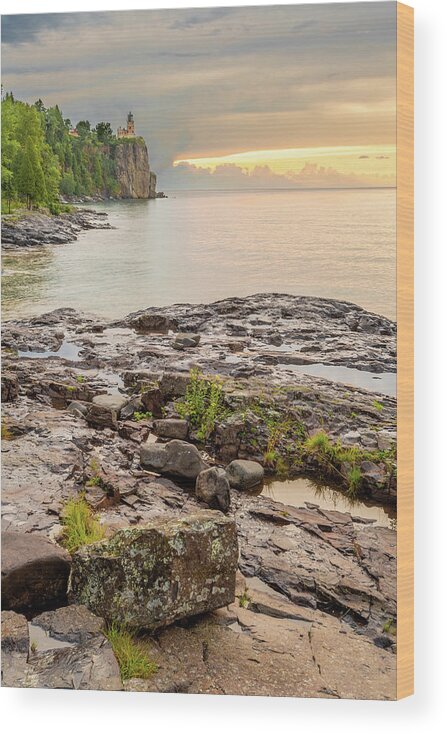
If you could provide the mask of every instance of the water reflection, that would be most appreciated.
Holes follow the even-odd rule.
[[[290,480],[280,480],[274,479],[266,482],[261,489],[260,494],[282,503],[298,507],[304,507],[306,502],[318,505],[323,509],[336,510],[366,519],[374,520],[378,525],[396,529],[396,508],[390,505],[380,505],[363,499],[351,499],[341,491],[330,486],[319,483],[303,477],[298,477]]]

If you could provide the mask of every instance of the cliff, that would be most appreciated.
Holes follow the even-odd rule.
[[[121,139],[114,144],[111,151],[114,162],[114,176],[118,186],[117,195],[121,198],[133,198],[140,199],[155,198],[155,192],[156,178],[155,174],[150,171],[148,152],[144,139],[140,137],[133,138]]]

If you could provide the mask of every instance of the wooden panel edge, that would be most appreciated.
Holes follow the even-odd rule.
[[[397,615],[397,677],[396,698],[400,699],[414,693],[414,471],[413,467],[414,461],[414,328],[413,324],[414,278],[413,252],[414,242],[413,223],[414,219],[413,158],[414,102],[413,98],[414,78],[414,9],[397,2],[396,115],[397,173],[397,385]]]

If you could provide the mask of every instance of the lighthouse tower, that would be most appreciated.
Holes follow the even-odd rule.
[[[127,128],[118,127],[117,132],[117,138],[130,137],[135,137],[135,129],[134,120],[132,112],[129,112],[127,118]]]

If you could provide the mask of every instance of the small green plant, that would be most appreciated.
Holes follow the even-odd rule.
[[[3,420],[1,424],[1,439],[6,441],[10,441],[14,438],[12,433],[6,424],[4,420]]]
[[[104,539],[105,535],[105,530],[87,503],[82,495],[68,501],[63,509],[61,516],[61,521],[63,526],[62,543],[67,550],[72,553],[83,545],[87,545]]]
[[[83,375],[77,375],[75,379],[76,379],[76,382],[80,384],[84,383],[85,379]]]
[[[383,404],[376,400],[373,401],[373,406],[378,412],[382,412],[384,408]]]
[[[217,422],[225,417],[226,413],[224,402],[224,396],[222,382],[217,378],[206,378],[198,368],[191,370],[190,377],[185,396],[176,402],[176,407],[180,416],[188,419],[197,432],[198,439],[204,441],[210,436]]]
[[[251,601],[251,597],[248,594],[246,589],[239,598],[239,607],[247,609]]]
[[[133,637],[129,630],[123,625],[114,622],[105,630],[105,635],[111,644],[119,665],[122,681],[134,678],[138,678],[147,679],[157,671],[157,666],[155,662],[151,660],[143,642]]]
[[[383,632],[394,636],[396,635],[396,627],[395,623],[393,619],[388,619],[383,626]]]
[[[34,641],[32,641],[30,647],[31,653],[35,654],[37,651],[37,643]]]
[[[101,486],[102,482],[101,477],[97,475],[91,477],[86,483],[87,488],[88,487],[97,486]]]
[[[135,411],[133,414],[133,419],[138,422],[144,420],[149,420],[153,418],[152,413],[149,411],[143,412]]]
[[[348,473],[348,494],[352,497],[356,496],[362,479],[362,475],[361,471],[359,467],[354,465],[351,468]]]

